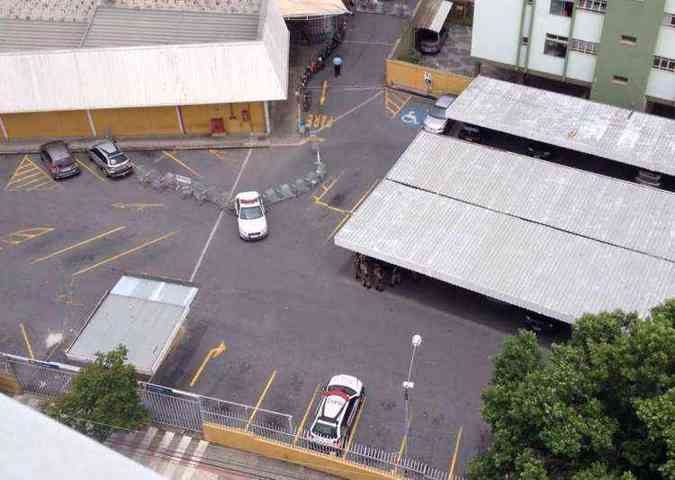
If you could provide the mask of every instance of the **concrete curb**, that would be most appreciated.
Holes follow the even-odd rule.
[[[150,139],[146,138],[132,139],[115,139],[122,150],[131,151],[174,150],[217,149],[237,149],[260,148],[269,148],[274,145],[269,137],[227,139],[215,137],[172,137]],[[38,153],[41,145],[48,140],[36,142],[23,142],[0,144],[0,154],[21,154]],[[70,149],[75,152],[83,152],[92,145],[105,139],[103,138],[66,141]]]

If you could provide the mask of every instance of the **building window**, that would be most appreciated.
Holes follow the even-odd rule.
[[[675,59],[666,58],[666,57],[655,56],[654,61],[653,68],[660,70],[663,70],[671,72],[675,72]]]
[[[574,6],[574,0],[551,0],[550,13],[554,15],[558,15],[567,17],[571,17],[573,12]]]
[[[577,39],[572,39],[570,43],[570,50],[578,52],[593,55],[597,55],[599,44],[595,42],[586,41]]]
[[[527,36],[523,36],[522,39],[522,45],[526,46],[529,45],[529,37]]]
[[[545,43],[544,50],[544,54],[563,58],[566,56],[568,43],[568,38],[566,37],[550,34],[547,33]]]
[[[607,0],[577,0],[577,4],[578,8],[602,13],[606,12],[607,8]]]
[[[612,78],[612,82],[616,84],[622,85],[626,85],[629,83],[629,79],[627,77],[616,75],[615,74]]]
[[[636,45],[637,41],[637,37],[629,35],[621,35],[620,39],[621,37],[620,43],[624,44],[625,45],[632,46]]]
[[[675,14],[665,14],[664,19],[664,25],[668,26],[675,27]]]

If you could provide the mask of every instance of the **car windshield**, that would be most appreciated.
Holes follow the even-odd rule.
[[[434,105],[429,112],[429,115],[435,118],[440,119],[445,119],[446,110],[445,108]]]
[[[338,434],[337,433],[337,429],[336,425],[327,423],[321,421],[317,421],[313,428],[312,432],[317,435],[328,438],[337,438]]]
[[[264,215],[260,206],[254,206],[252,207],[244,207],[240,209],[240,218],[243,219],[249,220],[261,218]]]
[[[115,165],[123,163],[127,161],[128,159],[126,155],[122,154],[119,154],[109,158],[109,164],[111,165]]]

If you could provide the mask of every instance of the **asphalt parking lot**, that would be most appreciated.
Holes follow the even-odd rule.
[[[482,296],[430,280],[410,281],[381,293],[364,289],[353,279],[351,254],[334,246],[331,239],[339,225],[377,181],[382,178],[417,132],[418,124],[403,119],[411,108],[423,109],[429,101],[382,90],[382,59],[397,35],[400,20],[389,16],[366,15],[353,18],[352,31],[340,54],[345,58],[344,75],[334,80],[326,69],[313,84],[329,79],[328,95],[324,107],[314,106],[321,156],[329,171],[320,205],[309,195],[272,205],[269,215],[270,236],[253,245],[239,240],[235,219],[226,214],[215,229],[220,212],[213,206],[142,186],[135,176],[112,181],[84,167],[80,176],[56,184],[40,176],[38,156],[0,156],[0,184],[3,208],[0,214],[0,253],[4,267],[0,276],[0,300],[6,311],[0,319],[0,350],[25,356],[28,351],[19,326],[25,325],[36,358],[60,358],[61,348],[68,345],[102,295],[127,271],[194,281],[200,286],[183,339],[153,382],[253,405],[273,371],[278,373],[261,407],[291,414],[299,422],[317,384],[337,373],[350,373],[364,380],[369,398],[353,442],[395,451],[400,447],[404,416],[401,385],[407,374],[412,333],[425,337],[416,358],[413,376],[415,387],[411,397],[412,424],[407,453],[446,469],[458,428],[463,427],[461,464],[479,448],[483,426],[479,412],[481,388],[490,380],[492,356],[499,350],[503,337],[516,331],[520,315],[516,310],[486,301]],[[144,168],[200,178],[227,194],[252,189],[259,190],[297,178],[311,168],[316,155],[309,144],[250,150],[158,152],[129,152],[133,161]],[[208,351],[224,340],[228,352],[211,361],[193,389],[188,385]]]

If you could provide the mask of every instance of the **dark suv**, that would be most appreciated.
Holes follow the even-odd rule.
[[[40,157],[52,178],[56,180],[62,179],[74,176],[80,174],[80,169],[76,163],[74,158],[64,141],[54,141],[45,144],[40,147]]]

